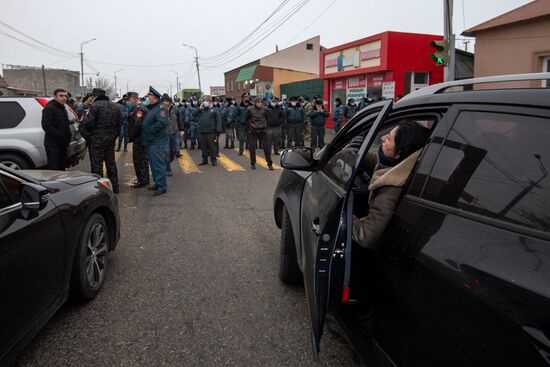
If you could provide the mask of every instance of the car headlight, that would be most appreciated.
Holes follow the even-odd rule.
[[[111,181],[107,178],[100,178],[99,180],[98,178],[98,183],[105,188],[111,191],[113,191],[112,185]]]

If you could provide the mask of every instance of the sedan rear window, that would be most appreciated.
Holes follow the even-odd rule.
[[[19,125],[25,116],[25,112],[23,108],[17,102],[9,101],[0,101],[0,129],[6,129],[13,128]]]

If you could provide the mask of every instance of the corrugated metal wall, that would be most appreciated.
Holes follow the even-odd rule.
[[[324,94],[324,84],[322,79],[310,79],[312,80],[307,80],[293,83],[281,84],[281,97],[286,94],[287,98],[294,96],[307,96],[311,98],[316,95],[320,95],[322,97]]]

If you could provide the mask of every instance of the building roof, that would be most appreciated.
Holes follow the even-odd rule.
[[[257,65],[253,65],[255,66],[252,66],[240,69],[240,70],[236,78],[236,82],[239,82],[253,79],[253,75],[256,69]]]
[[[524,22],[548,16],[550,16],[550,0],[536,0],[529,3],[482,23],[475,26],[464,31],[461,35],[468,36],[474,36],[477,32],[517,23]]]

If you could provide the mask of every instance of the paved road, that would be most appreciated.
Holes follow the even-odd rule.
[[[119,197],[122,222],[122,236],[118,249],[109,256],[108,277],[102,292],[97,299],[87,304],[66,304],[19,358],[17,366],[310,366],[355,366],[355,356],[338,325],[330,321],[322,342],[321,363],[315,363],[312,358],[306,301],[302,287],[287,287],[278,281],[279,230],[275,226],[272,215],[272,195],[281,170],[271,172],[261,167],[254,171],[250,170],[247,160],[233,151],[222,150],[226,157],[226,166],[195,167],[200,160],[200,151],[194,150],[175,165],[175,175],[169,179],[169,194],[152,198],[150,190],[129,188],[126,184],[133,179],[132,152],[117,154],[122,187]],[[86,161],[77,168],[89,170]]]

